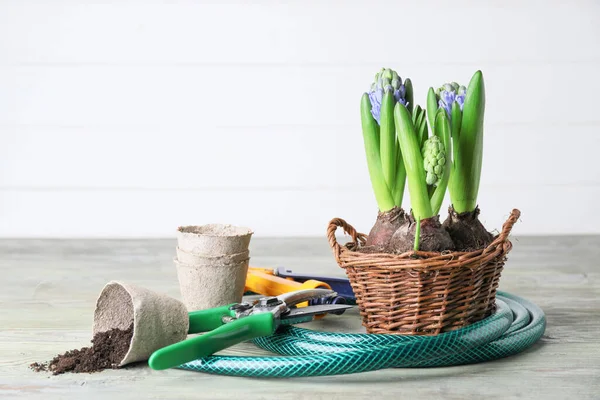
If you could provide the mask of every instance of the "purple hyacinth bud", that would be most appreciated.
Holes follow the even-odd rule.
[[[368,93],[371,104],[371,113],[373,117],[379,125],[380,121],[380,110],[384,92],[383,89],[377,89]]]
[[[463,111],[464,103],[465,99],[465,95],[463,94],[461,95],[457,95],[455,99],[455,100],[459,105],[461,111]]]
[[[455,82],[451,83],[447,83],[438,89],[437,93],[438,103],[438,107],[445,109],[449,117],[451,117],[452,103],[457,102],[462,113],[466,94],[466,87],[460,86]]]
[[[440,100],[447,104],[451,104],[454,102],[456,94],[455,92],[445,90],[440,93]]]
[[[394,92],[394,96],[397,102],[399,102],[404,105],[407,105],[405,104],[406,102],[405,98],[406,94],[406,88],[404,85],[400,85],[398,89],[395,91]]]
[[[398,102],[406,106],[407,104],[405,97],[406,95],[406,89],[402,82],[402,80],[394,70],[382,68],[382,70],[376,74],[375,79],[368,94],[372,106],[371,113],[379,125],[380,121],[380,115],[381,105],[384,93],[391,92],[396,102]]]
[[[400,95],[399,92],[397,96],[396,93],[394,96],[396,101],[401,104],[405,106],[405,108],[408,104],[408,103],[405,98],[404,95]]]

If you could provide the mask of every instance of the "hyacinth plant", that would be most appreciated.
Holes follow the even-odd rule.
[[[361,103],[361,119],[369,172],[379,210],[378,218],[368,237],[366,246],[390,252],[403,252],[411,249],[428,251],[461,250],[480,248],[491,241],[492,237],[478,220],[477,197],[481,173],[485,96],[482,72],[476,71],[467,88],[455,82],[445,84],[436,90],[430,87],[427,99],[427,112],[419,106],[413,104],[413,88],[409,79],[403,81],[395,71],[385,68],[377,73],[369,91],[363,95]],[[439,222],[439,213],[445,194],[449,188],[452,205],[443,227]],[[406,179],[411,202],[411,215],[404,213],[401,208]],[[430,138],[427,122],[432,129]]]
[[[450,121],[444,110],[435,111],[434,115],[435,125],[433,125],[432,136],[428,137],[425,111],[420,109],[412,115],[401,104],[397,104],[394,111],[396,128],[408,179],[408,186],[413,216],[415,224],[413,228],[410,223],[402,229],[398,230],[392,239],[391,245],[399,252],[406,251],[411,248],[415,250],[438,251],[453,249],[453,244],[448,235],[441,227],[438,215],[449,181],[451,162],[451,134]],[[421,118],[425,124],[425,129],[421,129]]]
[[[483,77],[480,71],[477,71],[471,80],[468,89],[453,82],[442,86],[436,91],[429,89],[427,102],[429,114],[444,109],[451,121],[451,131],[454,148],[454,162],[451,174],[451,181],[449,189],[452,203],[456,211],[460,213],[475,210],[476,206],[481,172],[483,149],[483,122],[485,103],[485,97]],[[430,120],[430,124],[435,127],[435,121]]]
[[[454,82],[445,84],[437,90],[429,89],[427,101],[427,109],[431,119],[432,114],[436,115],[436,120],[430,120],[431,127],[436,130],[438,122],[437,116],[441,111],[449,118],[453,152],[452,156],[453,160],[450,172],[449,188],[451,203],[450,214],[444,225],[459,250],[479,248],[491,242],[492,236],[481,224],[478,219],[477,198],[480,184],[483,150],[483,126],[485,106],[485,92],[483,76],[481,71],[477,71],[471,79],[467,88]]]
[[[369,172],[378,207],[381,213],[388,211],[395,207],[401,207],[406,177],[395,129],[393,112],[395,104],[401,104],[410,110],[412,106],[412,85],[410,79],[403,81],[394,70],[383,68],[375,77],[369,92],[363,95],[361,103],[361,115],[363,134]]]
[[[396,133],[394,118],[394,107],[399,103],[410,113],[412,109],[413,99],[413,89],[410,79],[402,80],[395,70],[384,68],[377,73],[369,91],[362,96],[361,103],[361,121],[369,174],[379,211],[376,222],[370,232],[367,241],[367,246],[376,250],[385,250],[392,235],[404,221],[404,213],[401,207],[404,193],[406,178],[406,172]]]

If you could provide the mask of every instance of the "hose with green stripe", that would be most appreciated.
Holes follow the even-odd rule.
[[[275,335],[254,339],[254,343],[261,348],[280,354],[285,357],[261,357],[213,356],[200,359],[178,366],[182,369],[225,375],[251,377],[271,377],[275,378],[317,376],[358,373],[387,368],[426,367],[436,367],[457,365],[488,361],[516,354],[526,349],[542,337],[546,324],[545,315],[539,307],[525,299],[503,292],[498,292],[495,312],[487,318],[464,328],[434,336],[405,336],[374,334],[360,334],[321,332],[289,326],[282,327]]]

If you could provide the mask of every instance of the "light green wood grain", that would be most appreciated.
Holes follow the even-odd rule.
[[[600,285],[600,237],[584,237],[528,237],[513,239],[514,247],[502,277],[501,289],[526,297],[540,305],[547,312],[548,326],[545,337],[533,348],[523,354],[506,359],[477,365],[434,369],[391,369],[356,375],[286,380],[273,380],[221,377],[177,370],[153,371],[143,365],[93,374],[70,374],[55,376],[31,372],[27,367],[31,362],[47,360],[59,352],[89,344],[94,302],[103,285],[110,280],[129,281],[179,298],[175,269],[172,263],[175,240],[0,240],[0,398],[38,398],[185,399],[209,398],[214,399],[361,399],[366,398],[489,399],[536,398],[553,399],[600,399]],[[251,246],[251,265],[267,267],[285,266],[295,269],[327,275],[343,276],[343,271],[337,267],[324,238],[314,239],[253,239]],[[362,332],[356,310],[341,317],[332,317],[309,324],[310,328]],[[251,344],[242,344],[226,351],[225,354],[266,354]]]

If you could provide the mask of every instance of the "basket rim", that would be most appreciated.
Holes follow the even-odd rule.
[[[520,217],[519,209],[513,209],[503,226],[501,231],[487,247],[469,252],[449,251],[441,252],[409,251],[401,254],[383,253],[365,253],[353,250],[365,244],[367,235],[358,232],[342,218],[335,218],[330,221],[327,231],[329,242],[337,262],[341,268],[365,268],[386,270],[419,269],[433,270],[451,268],[472,268],[486,263],[490,260],[507,254],[512,249],[512,244],[508,238],[513,226]],[[338,227],[342,228],[344,232],[352,237],[352,241],[340,246],[334,234]]]

